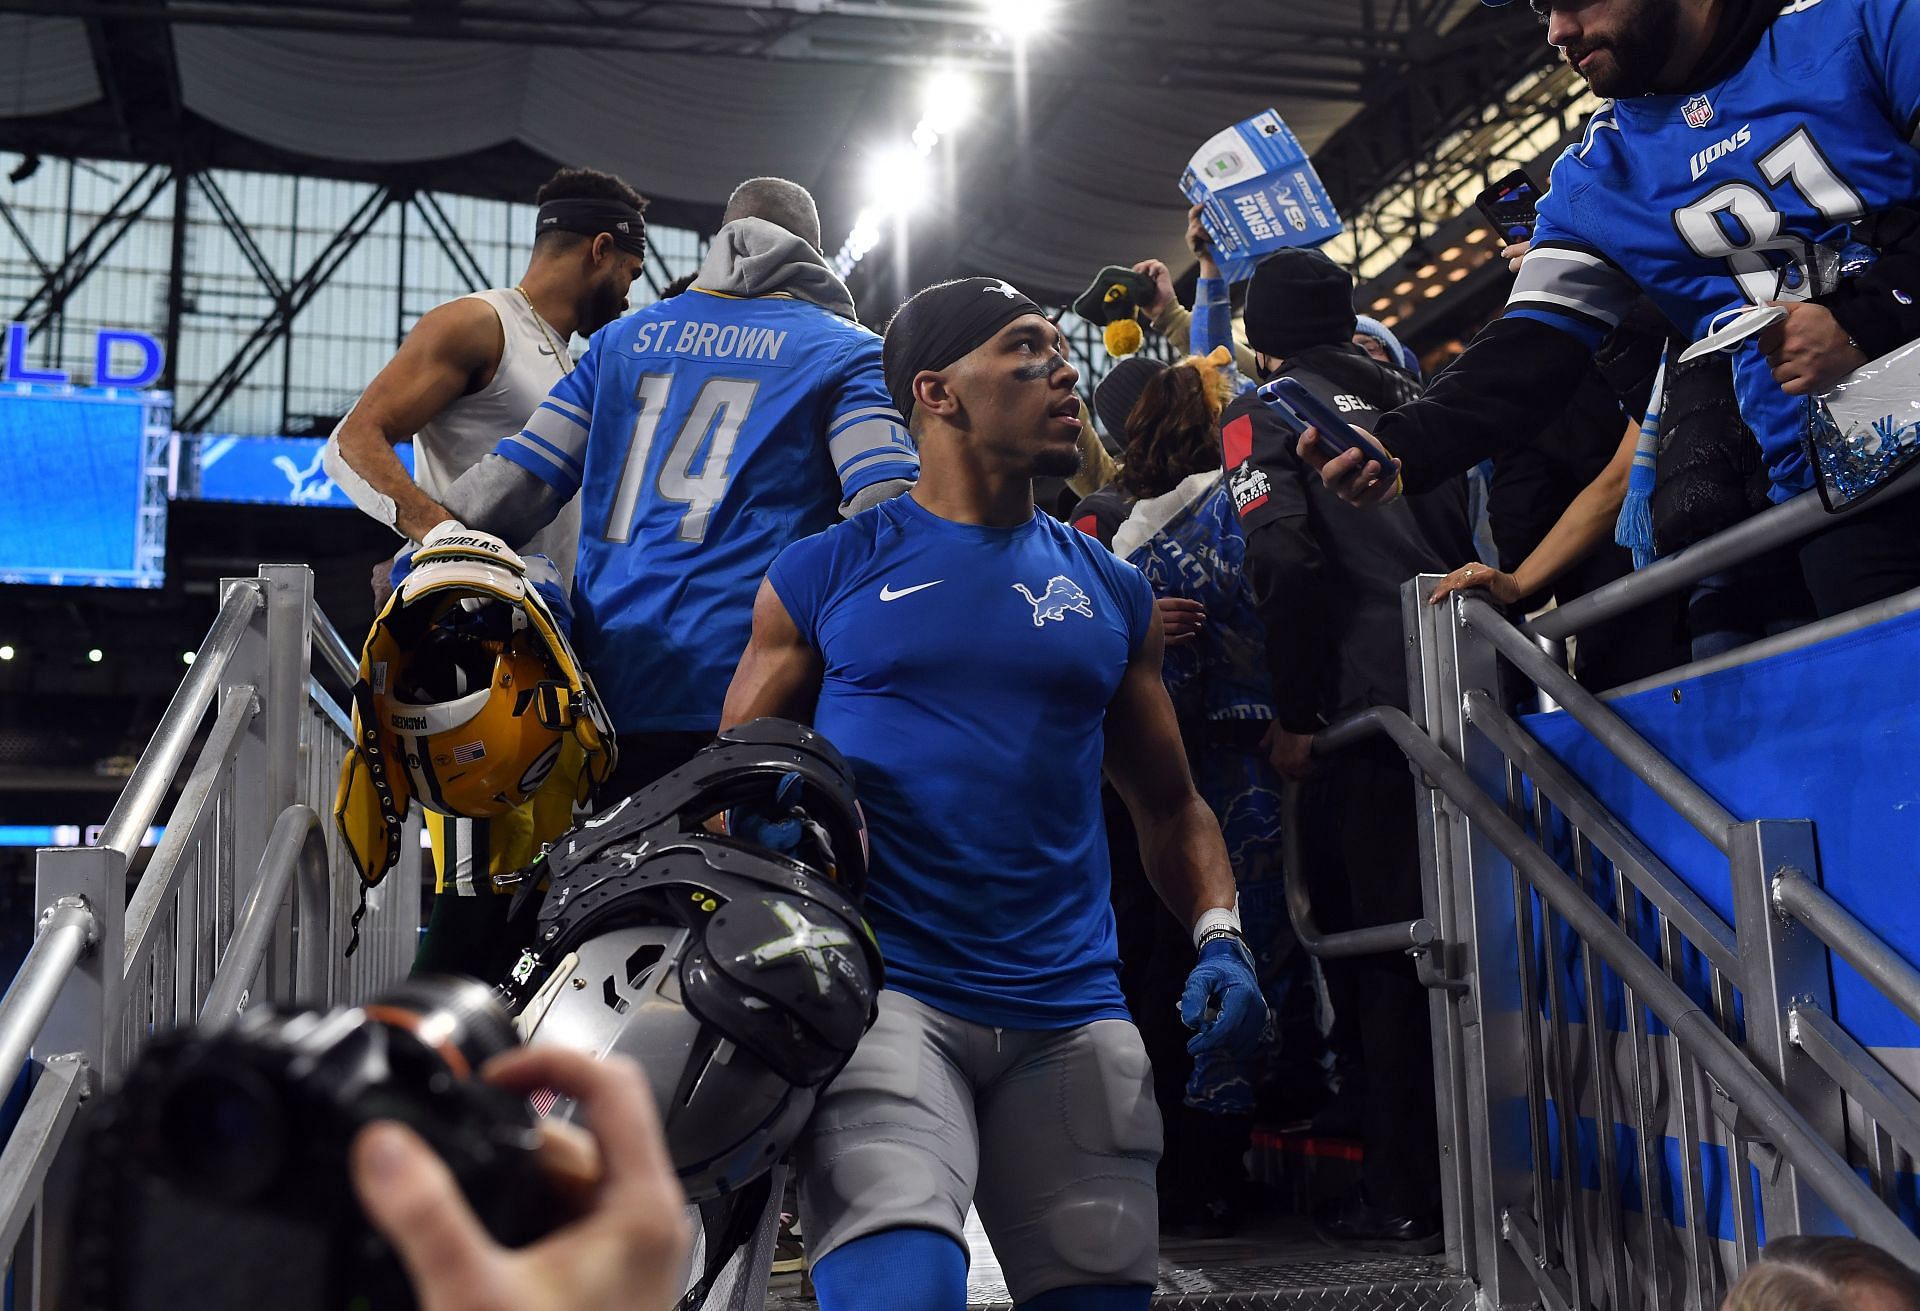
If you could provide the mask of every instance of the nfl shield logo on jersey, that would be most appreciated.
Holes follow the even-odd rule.
[[[1683,103],[1683,117],[1690,128],[1701,128],[1710,123],[1714,116],[1714,109],[1705,94],[1698,94]]]

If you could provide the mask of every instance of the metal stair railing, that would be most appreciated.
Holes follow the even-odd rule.
[[[1920,1268],[1920,1244],[1897,1211],[1901,1166],[1920,1157],[1920,1099],[1834,1019],[1829,960],[1840,956],[1915,1021],[1920,1021],[1920,973],[1818,887],[1818,851],[1807,820],[1741,820],[1566,673],[1563,642],[1583,629],[1813,532],[1833,521],[1810,493],[1519,627],[1474,595],[1428,606],[1436,578],[1412,579],[1403,591],[1412,715],[1375,708],[1318,735],[1316,756],[1383,734],[1399,746],[1419,780],[1424,913],[1418,920],[1322,935],[1314,924],[1297,853],[1298,788],[1288,789],[1288,906],[1305,949],[1324,957],[1402,950],[1415,956],[1433,1011],[1448,1263],[1480,1283],[1485,1306],[1709,1311],[1755,1254],[1763,1215],[1769,1233],[1852,1230]],[[1736,914],[1730,925],[1535,739],[1498,696],[1503,660],[1579,724],[1726,858]],[[1920,589],[1634,685],[1618,696],[1821,642],[1920,608]],[[1881,493],[1884,500],[1920,488],[1917,471]]]
[[[1444,780],[1429,767],[1427,875],[1440,910],[1438,950],[1473,986],[1466,999],[1439,998],[1453,1120],[1467,1148],[1455,1193],[1464,1211],[1461,1253],[1493,1305],[1709,1309],[1756,1253],[1762,1216],[1770,1234],[1849,1229],[1920,1265],[1920,1245],[1893,1206],[1902,1154],[1920,1151],[1920,1101],[1834,1019],[1829,959],[1838,954],[1911,1016],[1920,1020],[1920,974],[1820,890],[1813,826],[1806,820],[1741,820],[1565,672],[1559,640],[1831,522],[1809,495],[1518,628],[1476,596],[1427,606],[1434,579],[1409,583],[1405,603],[1415,710],[1449,767]],[[1500,660],[1517,670],[1725,857],[1736,915],[1729,926],[1542,747],[1498,699]],[[1919,591],[1770,640],[1752,651],[1643,681],[1635,691],[1825,640],[1920,607]],[[1920,486],[1909,476],[1889,496]]]
[[[309,666],[316,649],[337,683],[351,687],[358,661],[313,602],[311,572],[303,565],[264,565],[255,578],[224,580],[218,615],[93,847],[40,850],[36,860],[37,903],[43,908],[34,945],[0,1002],[0,1070],[21,1071],[30,1091],[0,1150],[0,1250],[9,1254],[14,1307],[56,1306],[63,1235],[48,1222],[74,1187],[72,1154],[60,1151],[90,1096],[112,1090],[152,1036],[195,1022],[228,1023],[250,1002],[323,1006],[360,1002],[405,975],[414,954],[419,925],[420,869],[417,821],[410,825],[400,864],[369,897],[359,952],[342,960],[360,888],[330,818],[337,779],[351,736],[351,718]],[[143,859],[142,842],[151,825],[164,820],[160,843]]]

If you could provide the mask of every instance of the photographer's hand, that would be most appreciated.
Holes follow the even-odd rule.
[[[650,1090],[638,1067],[618,1056],[601,1061],[569,1050],[543,1047],[512,1050],[489,1063],[483,1077],[499,1086],[527,1094],[543,1086],[576,1099],[599,1144],[604,1171],[582,1215],[534,1244],[514,1251],[502,1247],[488,1234],[467,1204],[447,1167],[415,1133],[393,1122],[366,1127],[353,1142],[351,1168],[356,1190],[368,1217],[393,1245],[406,1268],[422,1311],[666,1311],[679,1298],[690,1237],[684,1216],[685,1198],[673,1171]]]

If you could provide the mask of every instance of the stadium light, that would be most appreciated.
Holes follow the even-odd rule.
[[[193,650],[182,651],[182,663],[189,666],[195,663],[198,654]]]
[[[915,135],[917,145],[924,131],[935,141],[959,128],[970,118],[975,105],[974,86],[962,75],[949,70],[934,74],[923,87],[923,117]]]
[[[931,171],[924,153],[910,147],[894,147],[878,153],[870,159],[867,171],[865,191],[868,209],[884,216],[915,211],[925,199],[931,184]]]
[[[986,0],[985,8],[991,26],[1010,40],[1020,41],[1044,31],[1051,21],[1053,5],[1050,0]]]
[[[940,139],[964,121],[973,106],[973,86],[955,73],[945,72],[934,75],[924,88],[925,112],[911,135],[911,144],[892,146],[869,156],[864,179],[865,201],[848,235],[833,259],[833,267],[840,277],[847,278],[858,263],[879,243],[883,222],[912,213],[923,205],[934,187],[931,156]]]
[[[99,648],[95,647],[89,649],[87,653],[87,658],[89,662],[98,664],[104,659],[103,651]]]
[[[0,662],[11,661],[15,658],[16,650],[11,644],[0,644]]]

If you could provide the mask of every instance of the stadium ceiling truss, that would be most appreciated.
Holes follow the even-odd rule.
[[[520,192],[531,167],[551,167],[518,145],[400,172],[280,156],[212,127],[184,111],[169,32],[176,26],[202,24],[362,35],[926,68],[935,65],[1028,76],[1044,91],[1029,126],[1038,129],[1053,98],[1106,94],[1133,81],[1171,88],[1352,101],[1352,117],[1314,152],[1314,161],[1350,229],[1333,249],[1365,282],[1447,222],[1502,160],[1514,162],[1515,125],[1566,120],[1581,97],[1521,5],[1486,10],[1474,0],[1354,0],[1349,4],[1253,4],[1208,0],[1117,0],[1062,10],[1048,40],[1024,54],[990,26],[982,6],[950,0],[704,0],[700,3],[601,0],[0,0],[0,12],[84,20],[106,103],[55,119],[9,124],[2,140],[16,150],[132,159],[146,163],[107,212],[56,258],[34,250],[2,199],[0,221],[25,246],[43,281],[14,317],[40,331],[139,217],[170,195],[177,255],[168,293],[169,366],[175,358],[183,295],[179,256],[190,188],[199,190],[242,250],[272,305],[181,422],[183,430],[211,417],[288,331],[295,317],[391,206],[424,225],[473,289],[489,283],[430,190],[500,196]],[[378,185],[302,270],[275,269],[210,175],[216,166],[362,179]],[[656,291],[669,277],[657,256],[644,275]],[[654,211],[662,221],[696,227],[694,216]],[[990,208],[1015,225],[1021,207],[1007,203]],[[981,184],[1005,186],[985,172]]]
[[[133,227],[163,203],[171,208],[170,230],[174,247],[168,270],[163,388],[174,389],[182,321],[191,308],[187,286],[189,263],[184,254],[189,191],[197,192],[239,251],[257,281],[267,309],[249,325],[243,342],[179,416],[179,426],[188,432],[203,428],[291,330],[300,313],[390,210],[400,213],[400,276],[396,279],[395,340],[403,334],[408,313],[399,293],[405,282],[406,231],[416,222],[445,255],[465,293],[495,285],[434,193],[374,186],[342,224],[323,235],[319,249],[300,267],[282,268],[271,258],[211,171],[149,163],[122,186],[102,213],[92,218],[61,256],[51,257],[38,250],[12,207],[0,197],[0,225],[10,232],[42,279],[24,301],[10,307],[12,322],[26,323],[30,339],[58,323],[74,293],[94,274]],[[656,294],[674,275],[655,248],[641,276]]]

